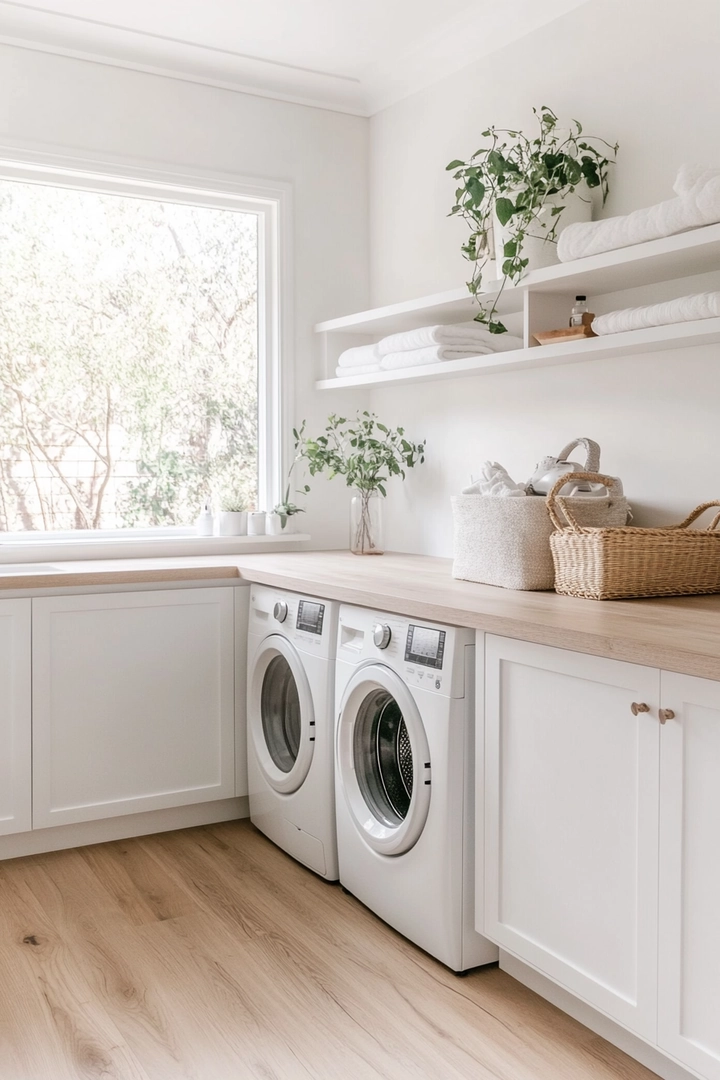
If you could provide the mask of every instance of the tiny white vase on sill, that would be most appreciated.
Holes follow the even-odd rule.
[[[268,535],[275,535],[273,536],[292,534],[295,530],[294,516],[273,512],[267,514],[267,523],[266,530]]]
[[[266,534],[274,536],[280,535],[283,532],[281,515],[270,511],[266,516]]]
[[[258,536],[265,535],[266,529],[266,513],[262,511],[258,512],[249,512],[247,520],[247,536]]]
[[[382,521],[382,498],[377,490],[357,490],[351,501],[350,508],[350,549],[354,554],[363,555],[382,555],[384,551],[384,543]]]
[[[246,511],[222,511],[219,516],[218,529],[219,536],[243,536],[247,534],[248,528],[248,516]]]

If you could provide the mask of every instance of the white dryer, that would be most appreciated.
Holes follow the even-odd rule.
[[[497,960],[498,949],[474,930],[474,815],[473,811],[474,695],[474,632],[346,606],[340,606],[336,676],[336,801],[340,884],[392,927],[458,973]]]
[[[333,881],[338,879],[333,772],[334,660],[337,631],[337,604],[311,597],[255,585],[251,587],[248,641],[248,771],[250,818],[257,827],[286,852],[318,874]]]

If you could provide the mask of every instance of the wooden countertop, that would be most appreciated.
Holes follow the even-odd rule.
[[[65,573],[0,577],[0,590],[45,590],[52,588],[179,581],[252,581],[427,620],[468,627],[517,638],[720,680],[720,596],[601,602],[559,596],[554,593],[517,592],[453,579],[450,574],[451,560],[391,553],[380,557],[356,557],[347,552],[324,551],[163,559],[134,559],[64,563]]]

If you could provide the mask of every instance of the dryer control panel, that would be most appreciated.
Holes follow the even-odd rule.
[[[335,649],[338,605],[332,602],[259,585],[253,585],[250,592],[249,633],[254,638],[264,638],[273,634],[278,634],[293,642],[297,649],[329,659],[333,658]]]
[[[357,666],[372,661],[381,662],[398,673],[408,685],[424,689],[441,696],[462,698],[465,693],[465,646],[475,645],[475,631],[463,628],[455,628],[366,609],[341,605],[339,618],[337,659]]]

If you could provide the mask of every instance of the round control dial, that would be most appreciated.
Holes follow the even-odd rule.
[[[386,624],[376,623],[373,629],[373,643],[380,649],[386,649],[390,643],[392,636],[392,632],[390,626]]]
[[[275,603],[273,610],[273,615],[276,621],[282,623],[286,620],[288,613],[288,604],[284,601],[279,601]]]

